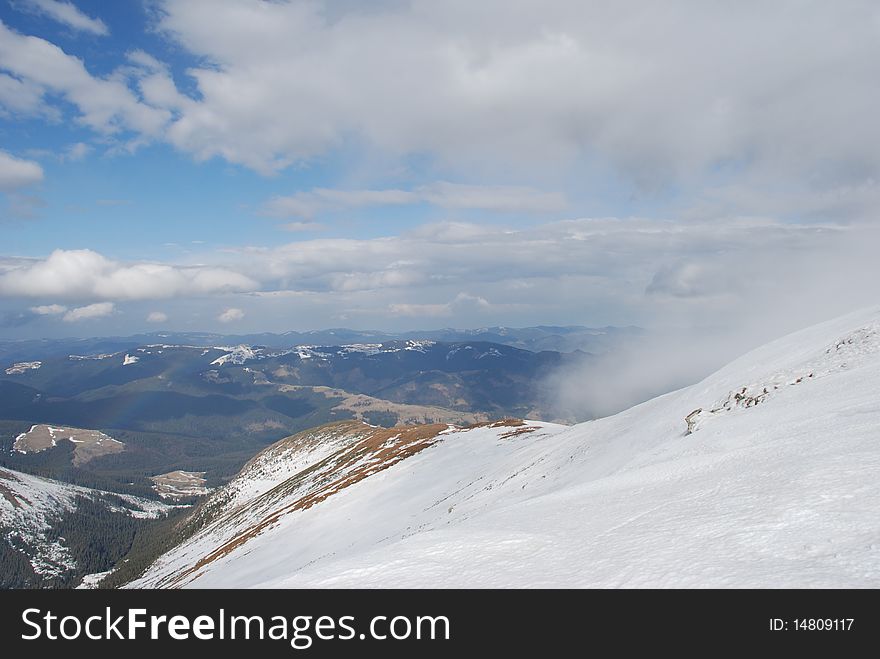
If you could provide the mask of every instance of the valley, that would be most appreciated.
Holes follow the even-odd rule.
[[[16,482],[69,484],[76,491],[41,525],[45,532],[80,514],[105,495],[81,498],[81,492],[109,492],[164,504],[166,513],[183,518],[207,495],[230,482],[255,455],[282,438],[331,424],[379,430],[386,428],[462,428],[510,417],[553,415],[537,384],[553,369],[586,353],[535,352],[503,344],[474,341],[455,343],[410,338],[376,342],[377,337],[332,330],[324,334],[371,340],[339,345],[298,345],[283,348],[221,341],[231,337],[205,336],[211,345],[198,345],[200,337],[181,336],[187,343],[151,342],[138,345],[126,339],[0,343],[0,355],[7,354],[11,360],[0,378],[0,466],[8,475],[23,474]],[[187,533],[175,524],[151,539],[129,537],[129,530],[103,540],[136,554],[130,565],[158,556],[155,546],[167,550],[165,537],[185,537]],[[14,583],[73,587],[83,571],[72,563],[56,574],[29,573]],[[8,528],[3,545],[7,559],[19,566],[14,573],[28,573],[22,557],[41,565],[32,543],[19,543]],[[128,578],[126,569],[105,575],[111,566],[99,561],[86,582],[90,587]],[[4,502],[17,508],[28,496],[3,487]],[[547,331],[529,330],[526,334],[550,339]],[[516,332],[504,332],[509,340],[525,342]],[[35,350],[41,360],[24,361]],[[119,522],[121,530],[138,523]]]
[[[229,480],[249,458],[276,439],[326,423],[352,418],[382,427],[418,423],[471,424],[504,417],[552,418],[555,411],[539,385],[542,379],[561,365],[585,358],[583,353],[533,352],[500,344],[479,342],[443,343],[428,339],[323,346],[311,344],[280,349],[256,345],[201,346],[189,344],[151,343],[133,347],[121,339],[90,343],[95,354],[72,353],[57,356],[55,344],[43,345],[41,368],[19,369],[0,378],[0,465],[84,485],[144,496],[154,495],[150,478],[175,471],[205,472],[208,487],[215,487]],[[28,342],[19,352],[33,349]]]

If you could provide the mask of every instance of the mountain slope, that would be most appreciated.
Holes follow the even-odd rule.
[[[81,487],[6,469],[0,469],[0,559],[4,569],[0,571],[0,584],[5,587],[75,586],[88,571],[108,570],[128,549],[132,536],[141,525],[138,520],[158,519],[171,509],[168,505],[154,501]]]
[[[749,353],[698,384],[658,398],[614,416],[567,428],[540,423],[535,431],[518,434],[510,426],[438,433],[417,453],[343,487],[330,487],[326,496],[300,506],[304,490],[320,486],[308,457],[313,449],[290,444],[286,470],[268,474],[256,497],[240,499],[234,487],[226,490],[204,531],[160,559],[134,586],[341,587],[351,586],[442,587],[878,587],[880,578],[880,312],[870,309],[799,332]],[[333,464],[322,463],[327,483],[340,482]],[[278,463],[265,453],[266,464]]]

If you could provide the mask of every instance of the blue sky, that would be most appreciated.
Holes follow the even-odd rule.
[[[872,2],[710,6],[695,2],[647,3],[521,2],[345,2],[0,0],[0,338],[133,333],[146,330],[287,331],[332,326],[390,329],[554,323],[780,327],[871,301],[878,199],[880,19]]]

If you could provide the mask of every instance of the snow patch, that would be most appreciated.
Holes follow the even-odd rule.
[[[30,370],[36,370],[42,367],[42,362],[38,361],[33,361],[31,362],[21,362],[15,363],[11,366],[5,369],[5,373],[8,375],[22,374]]]
[[[210,363],[213,365],[223,365],[229,363],[237,365],[241,365],[245,363],[249,360],[256,359],[261,351],[245,345],[241,345],[233,347],[215,347],[215,349],[228,352]]]

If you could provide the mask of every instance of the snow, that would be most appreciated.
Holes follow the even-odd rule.
[[[163,499],[175,500],[195,496],[202,496],[207,494],[211,491],[206,485],[205,472],[195,472],[180,470],[174,471],[152,477],[154,491]]]
[[[33,361],[31,362],[21,362],[15,363],[10,367],[5,369],[5,374],[10,375],[22,374],[30,370],[35,370],[41,368],[43,362],[37,361]]]
[[[101,581],[112,573],[113,570],[90,574],[84,576],[80,584],[75,588],[80,590],[93,589],[97,589]]]
[[[100,500],[111,493],[76,486],[19,472],[0,467],[0,541],[5,541],[7,537],[13,536],[25,544],[32,553],[29,559],[35,571],[44,576],[59,575],[75,567],[74,561],[62,538],[50,539],[49,532],[53,523],[66,513],[75,509],[77,497],[82,496]],[[117,512],[124,512],[136,518],[156,519],[172,507],[162,503],[128,495],[112,494],[124,502],[125,507],[106,501],[108,508]]]
[[[340,347],[338,353],[340,356],[344,356],[350,353],[361,353],[367,355],[374,355],[382,352],[382,344],[349,344]]]
[[[355,353],[371,356],[381,354],[388,354],[406,351],[426,352],[429,347],[435,345],[435,341],[425,340],[407,340],[402,345],[377,343],[358,343],[341,345],[333,352],[327,352],[319,350],[319,346],[311,345],[299,345],[289,350],[272,353],[273,357],[295,354],[301,360],[316,358],[321,359],[328,359],[335,355],[343,358]]]
[[[360,435],[339,436],[328,430],[326,433],[319,433],[314,436],[312,445],[308,447],[290,446],[284,442],[274,445],[246,465],[235,479],[226,486],[225,493],[230,497],[226,507],[240,506],[267,492],[277,485],[325,460],[342,447],[360,437]]]
[[[244,364],[246,361],[257,358],[260,351],[252,348],[246,345],[240,345],[232,347],[216,347],[214,349],[226,351],[227,354],[225,354],[211,362],[211,365],[223,365],[227,363],[238,365]]]
[[[305,509],[291,506],[304,484],[286,498],[270,488],[292,475],[308,480],[309,450],[283,459],[248,491],[240,485],[231,495],[238,514],[219,515],[209,527],[160,559],[134,586],[166,585],[174,575],[185,575],[181,585],[195,587],[880,587],[880,401],[880,311],[873,308],[804,330],[752,351],[696,385],[665,395],[611,417],[569,427],[537,424],[537,431],[511,436],[511,427],[448,430],[438,435],[436,444]],[[185,570],[235,536],[245,540],[189,574]],[[692,433],[687,434],[686,415],[702,409]],[[243,534],[271,515],[271,522],[251,537]]]
[[[409,351],[413,351],[425,353],[427,348],[435,345],[437,343],[435,341],[427,340],[407,340],[404,350]]]

